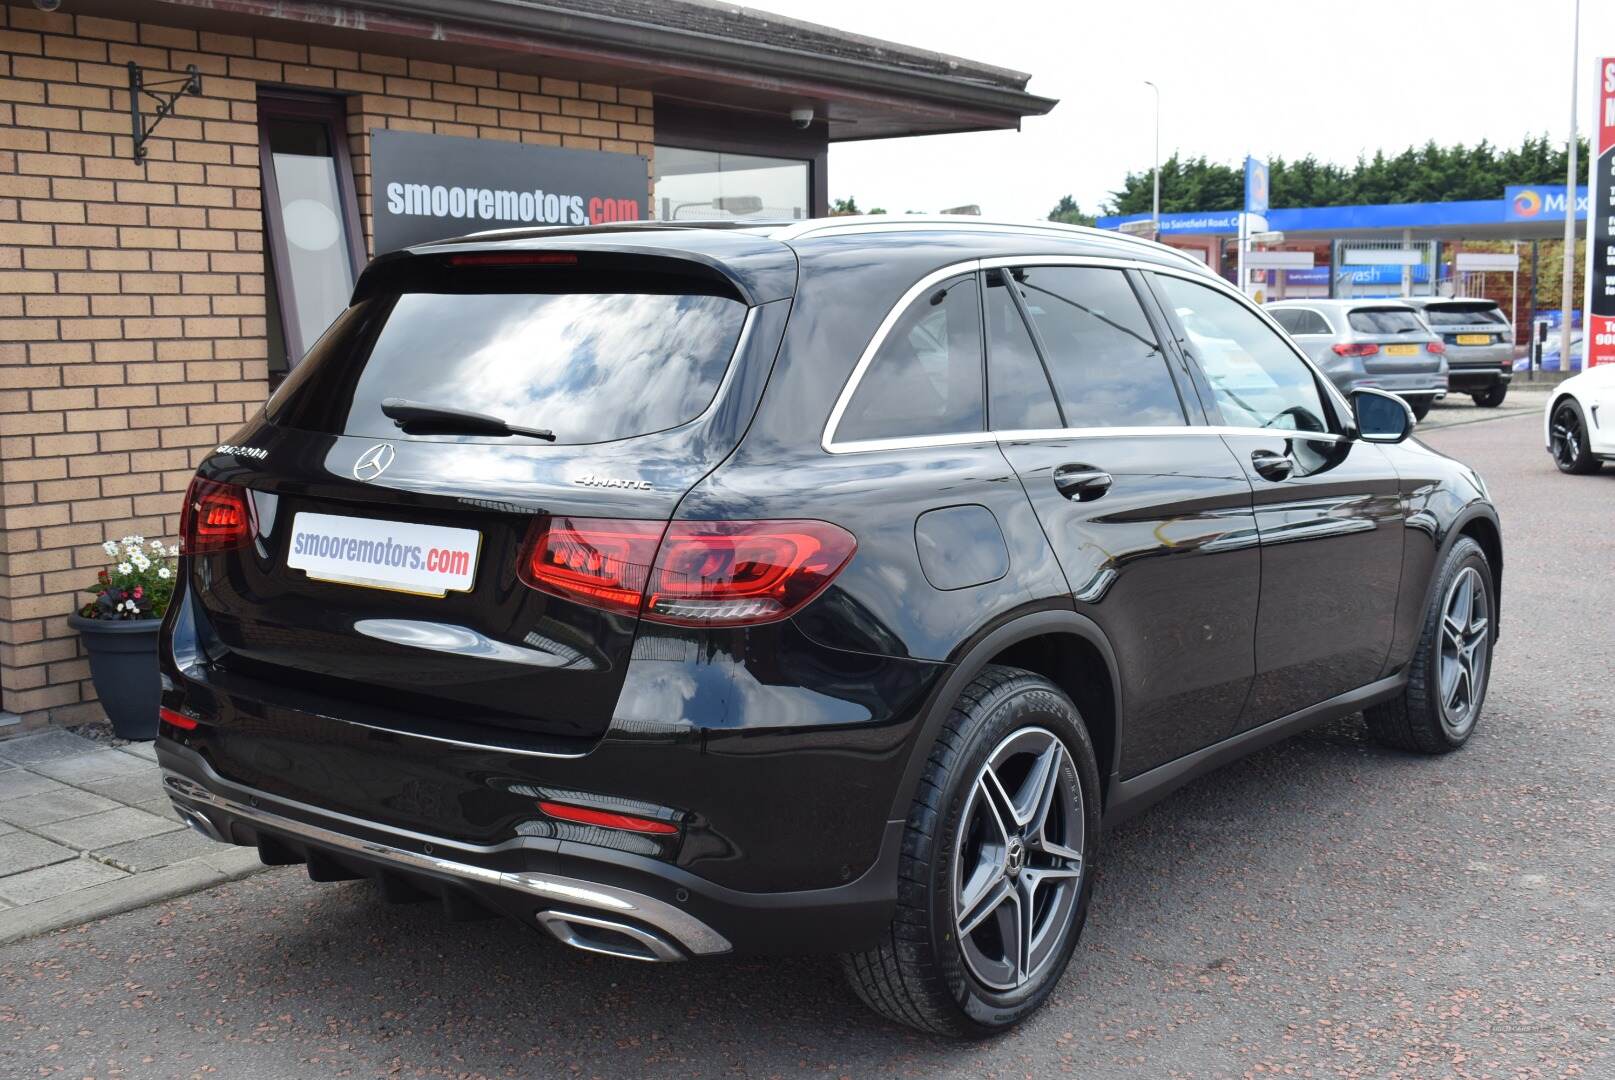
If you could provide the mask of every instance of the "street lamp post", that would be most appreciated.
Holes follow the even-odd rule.
[[[1565,211],[1562,294],[1562,321],[1560,335],[1560,371],[1565,376],[1569,376],[1571,354],[1574,272],[1576,201],[1578,170],[1577,104],[1579,57],[1579,22],[1580,0],[1574,0],[1571,69],[1572,76]]]
[[[1160,223],[1160,158],[1159,154],[1160,142],[1160,92],[1158,86],[1151,81],[1145,80],[1145,85],[1151,87],[1155,95],[1155,117],[1154,162],[1152,172],[1153,183],[1152,204],[1152,223],[1153,239],[1159,241]]]

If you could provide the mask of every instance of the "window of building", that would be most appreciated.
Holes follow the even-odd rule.
[[[660,220],[802,219],[811,216],[810,163],[805,160],[682,148],[656,145],[654,152],[654,215]]]
[[[941,283],[917,299],[899,318],[865,371],[833,435],[842,442],[980,431],[984,428],[981,309],[974,275],[963,275]]]
[[[1033,267],[1014,271],[1014,276],[1044,354],[1067,427],[1147,426],[1181,426],[1188,422],[1165,354],[1129,281],[1121,270],[1087,267]]]
[[[346,143],[344,111],[339,100],[264,96],[259,101],[260,159],[266,232],[266,282],[271,374],[280,377],[296,365],[348,304],[365,255]]]

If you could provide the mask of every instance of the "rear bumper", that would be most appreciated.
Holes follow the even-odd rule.
[[[1507,384],[1512,380],[1512,370],[1503,368],[1499,365],[1484,365],[1480,366],[1462,367],[1453,366],[1449,373],[1449,385],[1452,390],[1466,392],[1488,389],[1500,383]]]
[[[438,899],[451,918],[491,911],[547,932],[572,947],[635,959],[661,961],[739,954],[859,950],[873,944],[892,917],[902,822],[888,823],[878,859],[860,877],[841,887],[776,893],[749,893],[718,886],[671,864],[629,853],[518,836],[497,844],[481,845],[406,829],[289,800],[224,779],[195,750],[163,737],[156,746],[167,795],[191,828],[220,842],[256,847],[267,865],[304,863],[316,881],[369,878],[391,899]]]

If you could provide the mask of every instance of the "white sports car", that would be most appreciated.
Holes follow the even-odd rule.
[[[1597,471],[1604,460],[1615,460],[1615,363],[1593,367],[1564,381],[1555,390],[1545,411],[1544,422],[1545,443],[1558,468],[1565,473],[1584,474]]]

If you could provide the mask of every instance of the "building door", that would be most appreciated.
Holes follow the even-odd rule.
[[[314,96],[281,96],[264,94],[259,97],[260,158],[265,228],[267,314],[271,375],[277,379],[293,368],[347,304],[366,257],[347,145],[345,113],[341,100]]]

